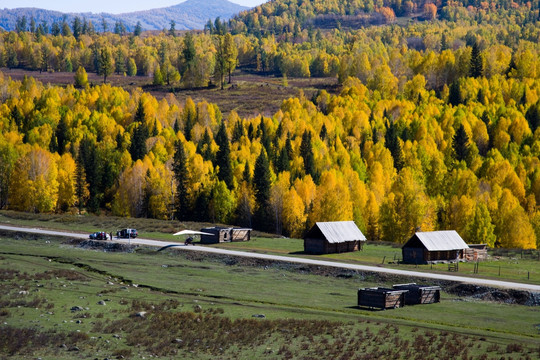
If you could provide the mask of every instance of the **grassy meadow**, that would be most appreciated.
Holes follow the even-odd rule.
[[[540,357],[539,308],[480,301],[443,293],[441,303],[382,311],[372,311],[356,308],[356,292],[359,287],[389,285],[397,279],[346,271],[337,275],[309,270],[301,266],[220,256],[215,257],[172,250],[159,253],[149,248],[137,248],[131,252],[106,252],[81,248],[60,238],[30,236],[18,238],[3,235],[0,239],[0,332],[0,358],[41,359],[116,358],[139,359],[149,358],[238,359],[268,358],[405,359],[421,357],[427,359],[531,359]]]
[[[132,227],[138,229],[139,237],[174,242],[184,240],[171,234],[184,229],[193,229],[197,230],[215,224],[172,221],[138,218],[123,218],[111,216],[105,216],[58,214],[33,214],[9,211],[0,211],[0,224],[91,233],[97,231],[116,232],[119,228]],[[318,256],[311,256],[303,253],[303,240],[284,238],[255,231],[252,236],[252,240],[248,242],[215,244],[210,246],[234,250],[240,250],[281,255],[310,257],[320,259],[371,265],[383,265],[387,267],[399,268],[411,270],[448,273],[448,264],[424,265],[415,265],[401,264],[401,244],[395,243],[371,242],[365,244],[362,251]],[[516,250],[496,249],[489,252],[490,256],[489,261],[480,262],[477,275],[474,273],[475,263],[460,263],[458,275],[470,276],[512,281],[535,284],[540,284],[540,250]]]

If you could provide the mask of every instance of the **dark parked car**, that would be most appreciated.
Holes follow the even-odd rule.
[[[109,235],[105,232],[95,232],[89,235],[89,237],[90,239],[95,240],[107,240],[109,239]]]
[[[138,235],[138,233],[136,229],[122,229],[117,232],[117,237],[120,238],[136,238]]]

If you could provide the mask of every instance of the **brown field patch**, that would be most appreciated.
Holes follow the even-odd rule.
[[[216,87],[212,87],[193,89],[172,88],[168,86],[152,86],[152,76],[139,76],[131,77],[113,74],[109,76],[107,82],[115,86],[121,87],[129,91],[140,88],[151,94],[159,100],[172,93],[176,96],[180,103],[184,103],[188,96],[196,102],[204,101],[217,104],[225,118],[233,109],[242,117],[252,117],[260,115],[271,116],[278,111],[283,101],[289,98],[299,96],[301,90],[306,97],[310,98],[319,90],[323,89],[331,93],[337,93],[340,88],[336,78],[288,78],[288,86],[283,86],[282,78],[249,73],[238,69],[233,75],[231,84],[226,84],[224,91]],[[66,86],[74,83],[74,73],[60,72],[44,72],[2,68],[4,75],[15,80],[23,80],[25,76],[30,76],[43,83],[58,86]],[[95,73],[88,73],[89,84],[103,84],[103,78]]]

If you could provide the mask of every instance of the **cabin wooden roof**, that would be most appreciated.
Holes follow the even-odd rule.
[[[306,235],[305,238],[325,238],[330,243],[341,243],[351,241],[366,241],[366,238],[353,221],[336,221],[334,222],[317,222]]]
[[[467,249],[468,246],[455,230],[447,230],[445,231],[418,232],[402,247],[416,247],[415,244],[418,240],[428,251],[445,251]]]

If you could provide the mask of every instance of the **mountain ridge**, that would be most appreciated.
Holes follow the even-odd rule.
[[[227,20],[236,14],[250,8],[225,0],[185,0],[187,1],[172,6],[139,11],[116,14],[102,12],[98,13],[89,12],[77,13],[64,13],[59,11],[25,7],[27,8],[4,9],[0,11],[0,27],[7,31],[15,30],[17,19],[26,16],[28,24],[33,17],[38,25],[45,20],[50,27],[54,22],[61,23],[65,15],[67,23],[71,25],[76,16],[92,22],[96,30],[103,31],[102,24],[105,19],[109,30],[113,29],[115,23],[121,21],[129,32],[133,30],[139,21],[143,30],[160,30],[169,28],[171,21],[175,21],[175,29],[180,30],[189,30],[202,29],[209,19],[213,20],[219,16],[222,20]]]

